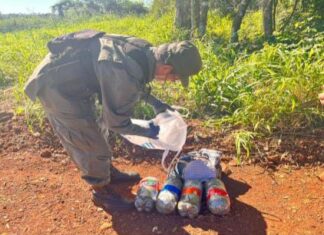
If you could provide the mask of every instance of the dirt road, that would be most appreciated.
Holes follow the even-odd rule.
[[[45,145],[37,142],[38,133],[28,134],[19,120],[8,121],[12,116],[3,119],[1,123],[0,162],[0,234],[99,234],[142,235],[157,234],[174,235],[187,234],[195,235],[202,234],[315,234],[324,234],[324,170],[322,166],[302,167],[295,169],[287,165],[282,165],[273,172],[259,166],[246,165],[241,167],[230,163],[225,163],[229,176],[223,176],[232,201],[232,208],[230,214],[224,217],[214,216],[206,212],[195,219],[187,219],[175,214],[167,216],[156,213],[140,213],[135,210],[125,213],[106,212],[93,206],[89,187],[80,179],[78,171],[65,153],[58,146],[58,142],[43,135],[47,143],[46,151],[40,148]],[[165,176],[159,164],[159,159],[148,161],[149,157],[136,161],[129,161],[129,156],[119,156],[113,163],[121,170],[131,170],[138,171],[142,177],[149,176],[156,176],[163,180]],[[136,191],[136,186],[123,184],[119,188],[122,193],[130,197],[134,197],[132,192]],[[220,148],[215,142],[211,142],[208,147]]]

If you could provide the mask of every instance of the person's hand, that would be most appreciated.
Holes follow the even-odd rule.
[[[147,137],[154,139],[158,139],[158,135],[160,131],[160,127],[158,125],[154,125],[154,124],[155,123],[151,122],[149,124],[149,136]]]

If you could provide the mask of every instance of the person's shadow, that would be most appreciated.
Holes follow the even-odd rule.
[[[139,235],[160,234],[167,235],[171,234],[178,235],[184,235],[193,234],[192,229],[200,231],[208,232],[208,234],[218,234],[222,235],[229,234],[233,235],[238,234],[242,235],[245,234],[249,235],[254,234],[260,235],[265,234],[267,226],[261,213],[256,208],[241,202],[236,199],[239,195],[243,195],[250,189],[249,185],[243,182],[232,179],[224,175],[223,180],[231,199],[231,211],[229,215],[222,217],[213,215],[205,211],[195,219],[184,218],[176,213],[169,215],[163,215],[156,212],[157,211],[150,213],[138,212],[134,209],[126,212],[116,212],[112,211],[106,212],[112,215],[112,227],[119,235]]]

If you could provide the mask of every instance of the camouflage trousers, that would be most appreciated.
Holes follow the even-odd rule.
[[[108,141],[109,131],[101,128],[100,128],[93,111],[93,102],[89,99],[75,99],[75,100],[68,98],[55,87],[46,86],[40,91],[38,96],[43,106],[49,121],[65,149],[79,169],[81,171],[82,177],[88,184],[96,186],[102,186],[108,184],[110,181],[110,166],[112,153]]]

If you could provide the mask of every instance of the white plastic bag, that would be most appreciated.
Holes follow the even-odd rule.
[[[148,121],[144,120],[132,119],[133,123],[144,127],[148,127],[150,122],[152,122],[160,127],[160,131],[157,139],[152,139],[147,137],[131,135],[124,135],[122,136],[132,143],[143,147],[149,149],[155,149],[166,150],[163,154],[162,161],[162,166],[166,169],[164,162],[169,150],[174,151],[181,152],[182,148],[185,143],[187,134],[187,126],[180,114],[176,111],[165,110],[167,111],[157,115],[154,119]]]

